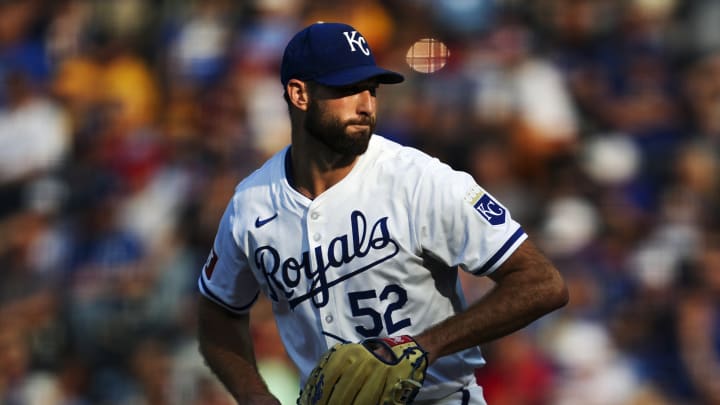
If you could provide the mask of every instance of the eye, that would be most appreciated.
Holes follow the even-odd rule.
[[[353,86],[348,89],[348,94],[357,94],[363,92],[367,90],[371,95],[371,96],[375,97],[376,95],[377,90],[378,86],[376,85],[360,85],[356,86]]]
[[[378,85],[376,84],[362,84],[358,85],[353,85],[340,87],[330,88],[331,98],[338,98],[345,97],[361,93],[367,91],[371,94],[372,98],[376,96]]]

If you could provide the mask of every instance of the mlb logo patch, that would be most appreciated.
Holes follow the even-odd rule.
[[[481,215],[492,225],[502,225],[506,220],[505,209],[485,192],[477,201],[473,206],[477,212]]]

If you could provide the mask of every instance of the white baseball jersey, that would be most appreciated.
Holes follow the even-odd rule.
[[[457,273],[459,268],[482,277],[493,272],[527,237],[520,225],[512,219],[508,211],[479,186],[468,173],[460,172],[416,149],[403,146],[373,134],[368,148],[345,178],[312,200],[292,188],[287,178],[288,147],[279,152],[238,185],[220,223],[213,249],[199,279],[200,293],[234,313],[247,313],[261,291],[271,300],[278,329],[288,354],[297,366],[304,381],[322,354],[333,344],[378,336],[415,335],[466,308]],[[437,360],[428,370],[424,385],[416,400],[440,398],[455,392],[474,378],[474,369],[485,364],[479,348],[472,348]]]

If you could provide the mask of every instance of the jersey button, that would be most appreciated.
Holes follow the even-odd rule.
[[[328,315],[325,317],[325,321],[328,323],[332,323],[334,319],[332,315]]]
[[[313,238],[315,241],[319,241],[321,239],[321,235],[318,233],[317,233],[313,235]]]
[[[310,216],[312,220],[317,220],[319,218],[319,214],[316,212],[312,212]]]

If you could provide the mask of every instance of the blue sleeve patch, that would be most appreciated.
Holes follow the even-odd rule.
[[[492,225],[500,225],[505,223],[506,219],[506,210],[486,193],[484,193],[473,206],[477,212],[481,215]]]

